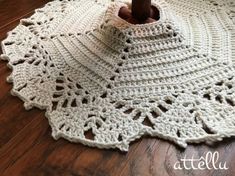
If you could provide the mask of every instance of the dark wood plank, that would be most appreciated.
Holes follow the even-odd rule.
[[[43,5],[47,2],[49,2],[49,0],[41,0],[37,1],[27,0],[21,0],[17,2],[18,1],[12,0],[1,0],[0,3],[0,18],[1,16],[0,24],[0,28],[9,24],[13,21],[18,20],[16,19],[22,18],[28,13],[32,11],[36,8],[38,8]]]
[[[30,112],[30,114],[26,113],[23,107],[22,102],[17,98],[11,96],[10,91],[13,85],[6,83],[6,77],[10,75],[11,71],[6,65],[6,62],[0,60],[0,85],[1,89],[0,94],[0,110],[1,108],[0,115],[0,148],[19,132],[26,125],[33,119],[32,117],[36,115],[39,111],[34,110]],[[37,1],[23,0],[19,3],[13,0],[4,0],[0,2],[0,7],[5,7],[0,9],[0,14],[1,18],[0,23],[0,41],[7,37],[7,32],[15,28],[18,24],[21,18],[26,18],[30,16],[34,13],[34,9],[42,6],[50,0]],[[1,46],[0,48],[0,54],[2,54]],[[11,107],[11,111],[9,111],[9,107]]]
[[[6,66],[7,62],[3,61],[0,61],[0,89],[1,87],[0,96],[0,148],[19,132],[19,131],[33,119],[32,117],[38,113],[38,111],[34,110],[35,111],[30,111],[29,114],[24,109],[22,101],[18,98],[14,97],[10,94],[10,90],[12,89],[12,84],[7,83],[6,80],[7,76],[9,76],[11,72],[11,70]],[[12,30],[19,23],[19,19],[0,29],[0,40],[3,40],[6,36],[7,31]],[[0,54],[3,53],[1,49]],[[25,17],[28,16],[27,14]]]
[[[37,143],[45,133],[48,129],[47,120],[46,122],[45,118],[41,118],[41,113],[37,113],[39,114],[29,123],[21,130],[19,130],[19,133],[0,149],[0,166],[1,164],[0,173],[2,173],[6,169],[19,158],[27,152],[33,146],[37,144]],[[32,134],[33,135],[28,135],[28,134]],[[26,144],[28,145],[23,145]]]
[[[88,148],[80,144],[73,144],[63,140],[56,141],[51,138],[50,134],[51,130],[47,130],[42,133],[40,138],[36,140],[40,141],[35,145],[31,146],[31,148],[25,152],[21,157],[4,170],[3,175],[24,175],[22,176],[29,175],[67,175],[73,173],[68,166],[72,164],[76,159],[78,155]],[[65,168],[66,163],[68,168]],[[47,126],[46,122],[44,126]],[[45,164],[46,162],[47,160],[47,164]]]

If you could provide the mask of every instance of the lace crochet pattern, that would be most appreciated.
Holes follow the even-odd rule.
[[[129,6],[129,2],[102,0],[55,0],[36,10],[34,15],[26,19],[22,19],[19,25],[13,30],[8,33],[8,37],[2,42],[3,54],[1,58],[7,60],[12,73],[7,80],[13,84],[12,94],[22,99],[27,110],[36,107],[46,110],[46,115],[52,129],[52,135],[55,139],[64,138],[72,142],[77,142],[101,148],[117,148],[123,151],[128,151],[129,143],[145,135],[154,136],[172,141],[182,147],[186,147],[188,143],[197,143],[201,142],[212,143],[235,135],[235,69],[234,65],[235,57],[235,4],[233,0],[157,0],[152,2],[160,12],[160,20],[154,23],[139,25],[132,25],[118,17],[118,11],[123,6]]]

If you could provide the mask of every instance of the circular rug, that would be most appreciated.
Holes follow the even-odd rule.
[[[2,42],[3,54],[1,58],[9,61],[8,66],[12,69],[12,73],[7,80],[13,83],[12,94],[22,98],[26,110],[35,107],[46,110],[46,115],[52,129],[52,135],[55,139],[64,138],[72,142],[77,142],[101,148],[117,148],[123,151],[128,151],[129,143],[145,135],[154,136],[172,141],[182,147],[186,147],[188,143],[194,143],[205,142],[209,144],[235,135],[235,4],[233,0],[156,0],[151,3],[160,11],[160,20],[147,24],[133,25],[118,17],[119,9],[124,6],[130,7],[130,2],[126,1],[94,0],[56,0],[36,10],[34,15],[26,19],[22,19],[19,25],[13,30],[8,33],[8,37]]]

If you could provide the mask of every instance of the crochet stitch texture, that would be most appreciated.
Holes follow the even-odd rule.
[[[188,143],[196,143],[203,142],[210,143],[235,135],[235,9],[235,4],[233,0],[157,0],[152,3],[160,10],[160,20],[153,23],[141,25],[132,25],[118,17],[118,11],[123,6],[127,6],[129,2],[102,0],[56,0],[36,10],[34,15],[26,19],[22,19],[20,24],[13,30],[8,33],[8,37],[2,42],[3,54],[1,58],[9,61],[8,65],[13,71],[7,80],[13,83],[12,94],[22,98],[26,110],[35,107],[46,110],[46,114],[52,129],[52,135],[55,139],[64,138],[72,142],[79,142],[89,146],[95,146],[101,148],[118,148],[123,151],[128,151],[129,143],[144,135],[150,135],[169,140],[185,148]]]

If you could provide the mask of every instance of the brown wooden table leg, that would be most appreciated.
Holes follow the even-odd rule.
[[[140,21],[144,21],[149,17],[150,17],[151,4],[151,0],[132,0],[132,16],[138,20]]]

